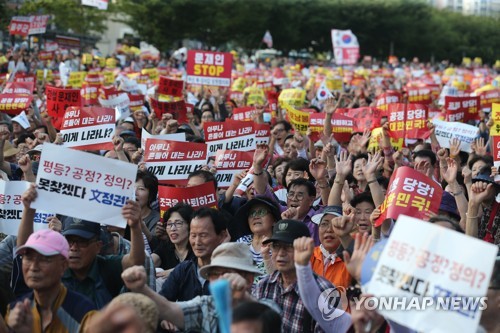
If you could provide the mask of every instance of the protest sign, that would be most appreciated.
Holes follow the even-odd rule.
[[[252,172],[253,169],[251,169],[247,174],[240,182],[234,193],[234,196],[239,197],[243,196],[243,195],[253,183],[254,176]]]
[[[383,111],[387,111],[388,110],[388,106],[389,104],[400,103],[402,98],[401,94],[399,92],[395,91],[386,91],[386,92],[378,96],[376,102],[376,108],[377,108]]]
[[[262,144],[268,144],[270,140],[271,132],[270,125],[266,124],[259,124],[255,123],[254,125],[256,142],[256,146]]]
[[[42,34],[46,32],[46,26],[50,15],[36,15],[34,16],[18,16],[12,17],[11,21],[9,25],[9,31],[10,35],[15,35],[26,36],[36,34]]]
[[[6,83],[5,87],[2,92],[2,94],[18,94],[31,95],[33,94],[34,86],[34,82],[10,82]]]
[[[108,0],[82,0],[82,5],[84,5],[98,8],[100,10],[107,10],[108,4]]]
[[[232,54],[230,53],[215,52],[196,50],[189,50],[187,54],[187,64],[186,68],[187,76],[187,82],[188,84],[220,86],[229,87],[231,82],[232,62]]]
[[[245,88],[244,92],[243,93],[247,95],[247,99],[246,104],[248,106],[260,105],[264,105],[265,103],[265,93],[263,89],[259,88],[254,85],[254,86],[249,87]]]
[[[492,105],[494,103],[500,103],[500,89],[492,89],[494,90],[489,90],[481,92],[477,95],[480,97],[480,106],[481,110],[486,111],[491,111]]]
[[[252,121],[255,113],[256,112],[255,107],[251,106],[243,106],[245,107],[234,108],[233,111],[232,119],[234,120],[241,121]]]
[[[115,110],[110,108],[96,107],[69,107],[66,111],[63,119],[63,123],[61,127],[61,132],[64,142],[64,146],[82,150],[109,150],[113,149],[113,145],[112,140],[115,129]]]
[[[468,153],[472,152],[471,145],[474,140],[478,135],[479,130],[477,127],[458,122],[450,122],[438,120],[432,120],[435,127],[434,132],[438,141],[440,146],[444,148],[450,148],[450,139],[456,138],[461,141],[460,149]]]
[[[471,120],[479,120],[479,116],[480,98],[477,96],[445,96],[445,100],[446,120],[450,122],[458,121],[461,122],[467,122]]]
[[[130,103],[130,100],[128,94],[124,92],[119,93],[115,94],[106,96],[106,98],[102,98],[101,95],[98,99],[100,104],[104,107],[110,108],[114,108],[119,107],[119,108],[128,107]]]
[[[216,154],[214,167],[217,169],[216,177],[218,184],[219,188],[226,188],[230,186],[234,180],[235,175],[240,173],[245,170],[249,170],[252,165],[254,152],[246,152],[231,150],[218,150]]]
[[[153,135],[146,131],[145,128],[142,128],[141,137],[141,149],[145,150],[145,146],[147,138],[148,139],[154,139],[165,140],[174,141],[185,142],[186,140],[186,133],[177,133],[167,134],[157,135]]]
[[[24,207],[22,203],[21,196],[29,187],[29,182],[23,181],[8,181],[0,180],[0,232],[9,235],[17,236],[17,234],[21,220]],[[33,225],[34,231],[36,231],[48,228],[48,224],[47,217],[56,215],[54,214],[48,213],[41,211],[36,211]]]
[[[184,81],[171,79],[163,76],[160,76],[160,78],[157,91],[158,94],[167,95],[177,97],[183,97],[183,95]]]
[[[495,260],[498,250],[497,246],[437,225],[406,216],[401,215],[395,225],[378,261],[373,274],[365,292],[374,296],[375,308],[385,317],[413,330],[421,332],[476,332],[482,311],[486,306],[486,295]]]
[[[36,181],[37,189],[37,199],[32,203],[31,207],[95,222],[125,228],[126,222],[122,217],[121,210],[127,200],[135,197],[135,184],[137,169],[137,165],[118,160],[105,158],[100,156],[75,150],[52,144],[44,143]]]
[[[342,115],[338,114],[334,114],[331,119],[332,133],[336,141],[341,142],[349,142],[354,126],[354,121],[352,118]],[[325,120],[325,113],[311,113],[309,117],[309,127],[313,133],[319,133],[323,132],[324,128]]]
[[[189,173],[200,169],[207,164],[207,145],[203,143],[180,142],[156,139],[146,139],[146,147],[144,157],[148,171],[155,175],[161,183],[165,183],[186,185]]]
[[[399,139],[403,138],[407,139],[426,138],[430,136],[430,131],[427,127],[427,117],[428,109],[426,105],[420,104],[409,104],[397,103],[388,105],[388,111],[389,134],[392,138]]]
[[[309,125],[309,121],[310,113],[308,112],[301,111],[296,109],[290,105],[283,102],[283,106],[286,110],[286,114],[289,121],[294,128],[302,134],[306,133]]]
[[[9,93],[7,94],[0,94],[0,112],[4,112],[10,115],[19,115],[22,111],[28,109],[33,99],[33,95],[19,94],[13,94]]]
[[[432,102],[431,89],[428,87],[409,87],[407,88],[408,98],[408,103],[427,104],[431,104]]]
[[[22,72],[16,72],[15,74],[13,82],[32,82],[34,85],[36,82],[36,74],[29,74]]]
[[[345,115],[353,119],[354,119],[355,125],[353,131],[356,132],[362,132],[366,129],[371,131],[372,129],[380,126],[381,110],[371,107],[361,107],[363,108],[348,109]]]
[[[98,97],[98,86],[92,85],[86,82],[85,81],[82,85],[81,94],[82,105],[84,106],[95,105],[99,104]]]
[[[490,129],[490,136],[500,136],[500,103],[493,103],[492,106],[492,110],[491,115],[490,117],[493,122],[493,126]]]
[[[335,61],[337,65],[352,65],[356,64],[359,58],[359,44],[356,36],[352,32],[351,30],[343,30],[331,29],[331,36]]]
[[[70,72],[69,78],[68,81],[68,86],[70,86],[73,88],[81,88],[84,81],[87,75],[87,72],[80,71],[78,72]]]
[[[195,186],[182,188],[177,187],[163,186],[158,186],[158,195],[160,210],[160,214],[162,218],[167,210],[173,207],[179,203],[184,203],[189,205],[195,209],[203,207],[217,208],[217,196],[215,187],[213,182],[208,182],[203,184]]]
[[[384,220],[389,218],[396,219],[402,214],[410,214],[415,217],[425,219],[428,212],[436,213],[438,212],[443,191],[437,182],[412,168],[408,167],[398,167],[391,177],[385,199],[380,208],[381,214],[375,223],[376,227],[380,226]]]
[[[158,119],[161,119],[163,114],[168,113],[172,114],[173,118],[177,120],[180,124],[184,123],[188,123],[187,114],[187,109],[185,101],[183,100],[172,102],[164,102],[160,101],[150,96],[150,103],[151,107],[155,112]]]
[[[101,71],[103,78],[103,84],[106,85],[110,85],[114,84],[115,78],[115,73],[112,71],[107,70],[102,72]]]
[[[382,134],[383,128],[381,127],[376,127],[378,128],[374,128],[371,132],[371,135],[368,146],[368,151],[374,151],[380,149],[380,142],[382,138]],[[402,148],[404,143],[404,139],[402,138],[399,139],[390,137],[390,140],[391,146],[398,150]]]
[[[204,123],[204,129],[205,141],[208,148],[207,153],[207,157],[215,156],[218,149],[219,150],[233,150],[248,151],[255,150],[256,146],[256,142],[254,126],[253,122],[235,121],[226,120],[225,122],[208,122]]]
[[[302,89],[297,89],[293,88],[295,89],[285,89],[279,94],[278,101],[280,105],[288,105],[294,107],[302,107],[304,104],[306,95],[306,91]]]
[[[72,106],[81,107],[81,97],[79,89],[72,89],[58,88],[51,86],[46,86],[45,91],[46,95],[47,111],[50,116],[54,118],[54,126],[58,129],[60,129],[65,112],[67,108]]]
[[[137,111],[141,111],[143,110],[144,102],[144,95],[140,94],[136,94],[128,93],[129,99],[129,107],[132,112]]]

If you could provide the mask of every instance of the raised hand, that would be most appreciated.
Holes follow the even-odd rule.
[[[289,208],[283,212],[281,214],[282,219],[292,219],[297,220],[299,212],[297,208],[291,207]]]
[[[354,228],[354,225],[353,220],[354,214],[353,213],[349,215],[348,216],[344,215],[340,217],[336,217],[332,219],[331,224],[332,222],[332,227],[334,232],[339,238],[344,237],[350,234]]]
[[[36,189],[36,185],[31,183],[28,189],[22,194],[21,199],[25,208],[30,210],[30,206],[32,202],[36,200],[37,194]]]
[[[17,302],[13,309],[10,312],[7,318],[7,324],[14,332],[19,333],[30,333],[34,330],[33,323],[33,317],[31,309],[31,301],[27,298],[21,302]]]
[[[123,151],[124,140],[123,138],[119,136],[115,136],[112,141],[114,148],[114,149],[116,152],[120,152]]]
[[[457,138],[454,138],[450,140],[450,157],[453,158],[454,158],[459,155],[460,151],[460,147],[461,143]]]
[[[485,201],[494,195],[495,191],[494,186],[493,184],[489,184],[485,182],[478,181],[478,182],[473,183],[471,187],[469,198],[470,203],[472,203],[476,205],[478,205]]]
[[[145,269],[143,266],[132,266],[123,271],[121,276],[127,288],[134,292],[143,292],[146,286],[147,277]]]
[[[341,176],[344,179],[351,173],[352,169],[352,158],[351,154],[346,153],[348,152],[342,151],[339,158],[335,157],[337,175]]]
[[[373,155],[368,153],[368,160],[366,164],[362,167],[363,174],[364,174],[366,179],[369,180],[373,180],[375,177],[376,172],[380,167],[383,163],[383,158],[380,152],[380,150]]]
[[[362,265],[366,255],[374,244],[373,238],[366,233],[363,234],[357,233],[355,237],[354,249],[352,255],[352,256],[346,251],[343,252],[345,264],[348,271],[357,281],[360,281],[361,275],[361,271]]]
[[[313,158],[315,159],[312,159],[309,165],[309,169],[312,176],[317,180],[322,180],[326,178],[328,174],[326,161],[323,160],[318,158]]]
[[[61,232],[62,230],[62,222],[55,216],[49,216],[51,217],[47,217],[46,221],[50,223],[48,225],[49,229],[50,229],[57,232]]]
[[[294,240],[293,244],[294,248],[294,259],[296,264],[303,266],[309,265],[310,259],[313,253],[314,249],[314,240],[309,237],[301,237]]]
[[[266,159],[269,153],[269,146],[264,144],[260,145],[257,145],[253,158],[253,164],[254,170],[257,166],[259,168],[259,172],[262,167],[262,165]]]
[[[122,215],[125,220],[126,220],[128,225],[132,228],[137,227],[135,228],[140,228],[140,223],[142,222],[141,215],[141,210],[139,202],[132,200],[127,200],[126,204],[122,208]]]
[[[482,156],[486,156],[487,152],[487,147],[483,138],[482,137],[475,140],[475,150],[476,154]]]
[[[448,167],[445,169],[446,168],[441,168],[441,176],[448,184],[452,184],[456,182],[456,180],[458,169],[458,165],[455,159],[450,158],[446,159]]]

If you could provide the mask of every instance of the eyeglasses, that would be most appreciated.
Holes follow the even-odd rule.
[[[275,252],[279,252],[282,249],[286,251],[287,252],[291,252],[294,250],[293,245],[294,244],[282,243],[272,243],[271,246],[271,250]]]
[[[324,221],[319,224],[319,228],[324,230],[328,229],[332,227],[331,221]]]
[[[251,218],[255,218],[262,217],[268,214],[269,212],[268,210],[264,208],[260,208],[249,212],[249,217]]]
[[[89,246],[92,243],[97,241],[97,238],[86,239],[79,237],[74,237],[76,238],[70,237],[72,238],[66,238],[70,247],[74,245],[75,245],[80,248],[85,248]]]
[[[166,225],[166,228],[172,230],[175,225],[176,230],[177,229],[181,228],[184,224],[184,222],[179,220],[178,221],[170,222],[169,221]]]
[[[305,196],[304,193],[300,192],[295,192],[291,191],[293,192],[288,192],[287,197],[289,199],[293,199],[294,197],[298,200],[300,201],[304,199]]]
[[[36,262],[41,265],[48,265],[62,258],[58,255],[52,256],[47,256],[39,255],[31,253],[28,253],[23,255],[22,254],[21,258],[23,262],[30,265]]]

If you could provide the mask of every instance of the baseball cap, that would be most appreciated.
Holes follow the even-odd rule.
[[[247,244],[241,243],[223,243],[216,248],[212,254],[210,265],[203,266],[200,270],[200,275],[207,280],[210,268],[219,267],[234,269],[257,274],[261,275],[263,273],[253,265],[253,257]]]
[[[133,136],[131,137],[136,137],[136,133],[133,131],[129,130],[125,130],[123,131],[118,135],[121,137],[128,137]]]
[[[312,222],[319,225],[323,216],[329,214],[329,215],[333,215],[337,217],[341,217],[342,215],[342,207],[340,206],[326,206],[322,213],[314,215],[311,219]]]
[[[35,147],[27,152],[27,154],[31,156],[31,155],[36,154],[41,154],[43,147],[44,146],[40,144],[40,145],[35,146]]]
[[[320,140],[318,141],[314,144],[315,149],[316,148],[324,148],[324,143]]]
[[[30,235],[26,243],[22,246],[16,249],[16,255],[26,249],[32,249],[41,254],[45,256],[51,256],[59,254],[63,256],[68,260],[69,254],[69,245],[67,241],[64,236],[59,233],[49,229],[43,229],[45,230],[40,230]]]
[[[72,222],[67,226],[63,232],[64,237],[71,236],[76,236],[81,237],[85,239],[90,239],[96,237],[100,237],[101,232],[100,231],[100,224],[96,223],[75,218],[72,218]]]
[[[273,229],[273,233],[271,237],[262,243],[265,244],[272,242],[282,242],[292,244],[295,239],[305,236],[306,237],[311,237],[309,230],[305,223],[297,220],[286,219],[280,221],[274,225]]]

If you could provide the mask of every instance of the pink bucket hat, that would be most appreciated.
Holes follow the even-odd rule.
[[[25,245],[21,246],[15,250],[17,255],[23,250],[28,249],[32,249],[45,256],[51,256],[59,254],[63,256],[67,259],[69,258],[69,245],[65,237],[59,233],[49,229],[45,229],[36,232],[30,235]]]

